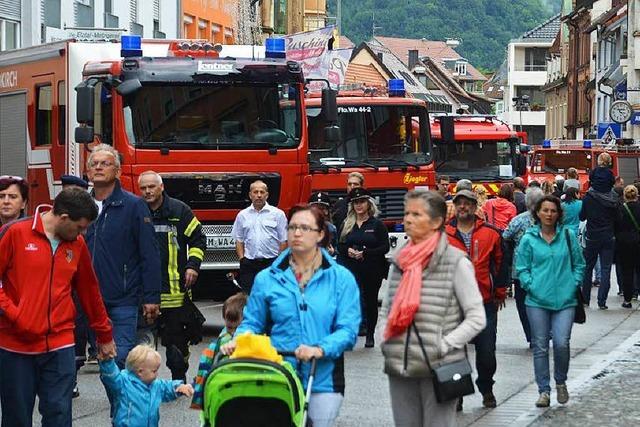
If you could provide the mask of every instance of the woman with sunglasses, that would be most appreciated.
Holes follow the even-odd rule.
[[[271,265],[257,275],[247,304],[244,310],[244,317],[235,334],[237,336],[246,332],[257,334],[269,333],[273,346],[280,351],[295,351],[296,360],[306,362],[314,358],[318,361],[309,404],[309,415],[314,427],[327,427],[333,425],[338,415],[345,388],[343,353],[355,345],[360,319],[359,292],[353,276],[343,267],[337,264],[325,249],[330,239],[324,215],[320,210],[307,206],[297,206],[291,209],[287,237],[288,247]],[[292,359],[293,366],[298,366],[298,372],[306,390],[310,367],[310,363],[298,363]],[[221,353],[228,355],[235,350],[236,344],[233,340],[221,347]]]
[[[0,226],[4,225],[8,223],[24,216],[24,212],[28,198],[28,192],[29,188],[27,183],[23,178],[16,176],[4,175],[0,177]]]
[[[376,217],[379,212],[375,202],[369,191],[363,188],[355,188],[349,194],[349,206],[348,213],[339,233],[337,261],[349,269],[355,277],[360,289],[362,310],[364,321],[359,335],[366,335],[365,347],[370,348],[374,346],[374,336],[378,315],[378,294],[382,281],[388,274],[388,264],[385,257],[390,248],[387,227]]]

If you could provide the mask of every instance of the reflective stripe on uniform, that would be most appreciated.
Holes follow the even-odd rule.
[[[177,238],[173,232],[169,232],[167,235],[168,243],[167,241],[168,253],[168,261],[167,265],[168,273],[169,288],[170,294],[180,294],[180,275],[178,269],[178,246],[173,240]]]
[[[170,225],[160,224],[158,225],[154,225],[155,232],[158,233],[168,233],[174,230],[176,228]]]
[[[203,252],[200,248],[192,247],[194,248],[189,248],[188,253],[188,258],[193,257],[194,257],[200,260],[201,261],[203,261],[204,257],[204,250]]]
[[[184,298],[184,293],[179,292],[176,294],[171,294],[161,293],[161,308],[174,308],[183,306]]]
[[[194,216],[186,229],[184,233],[186,237],[191,237],[192,234],[198,225],[200,225],[200,223],[196,217]]]

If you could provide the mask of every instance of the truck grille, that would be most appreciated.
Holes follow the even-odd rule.
[[[396,188],[392,189],[368,189],[376,200],[380,213],[379,219],[383,220],[395,220],[402,219],[404,215],[404,196],[407,192],[407,188]],[[344,190],[330,190],[328,193],[334,201],[345,196]]]

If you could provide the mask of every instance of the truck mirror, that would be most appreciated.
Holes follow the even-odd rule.
[[[78,123],[85,124],[92,124],[94,120],[94,103],[95,87],[84,82],[75,88],[77,95],[77,111],[76,115]]]
[[[94,140],[94,128],[91,126],[79,126],[75,128],[75,133],[74,138],[76,143],[92,143]]]
[[[136,78],[126,80],[116,87],[117,93],[124,97],[133,94],[139,90],[142,86],[141,82]]]
[[[341,137],[340,127],[333,125],[332,126],[328,126],[324,128],[324,138],[325,144],[332,146],[340,141]]]
[[[322,90],[322,109],[323,115],[327,122],[334,123],[338,120],[337,103],[337,91],[333,90],[330,88],[326,88]]]
[[[439,117],[441,136],[441,140],[445,143],[455,143],[454,117],[450,116],[441,116]]]

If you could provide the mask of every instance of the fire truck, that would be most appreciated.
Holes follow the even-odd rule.
[[[408,190],[420,187],[434,189],[435,175],[432,161],[428,111],[424,101],[404,96],[402,81],[391,80],[390,88],[370,88],[354,90],[342,90],[338,93],[337,104],[340,138],[337,143],[325,140],[322,132],[328,122],[322,113],[320,99],[311,95],[306,101],[310,143],[309,157],[313,191],[325,191],[335,200],[345,196],[348,173],[357,171],[365,175],[365,185],[376,199],[381,212],[380,217],[392,233],[401,232],[404,213],[404,195]],[[392,236],[392,246],[396,239]]]
[[[491,115],[439,115],[433,117],[431,123],[435,169],[438,174],[449,176],[451,181],[451,192],[455,190],[456,180],[469,179],[476,186],[483,185],[490,197],[496,196],[502,183],[510,182],[518,175],[527,181],[526,154],[529,148],[526,133],[516,132],[506,123]]]
[[[27,176],[30,186],[30,213],[40,203],[49,203],[61,189],[60,176],[65,173],[83,177],[86,155],[94,143],[109,143],[120,152],[122,165],[121,181],[124,188],[135,193],[140,172],[153,169],[162,175],[166,191],[189,205],[203,224],[208,247],[202,267],[211,270],[237,269],[235,243],[231,237],[232,224],[238,211],[248,205],[249,184],[256,179],[264,180],[269,188],[269,203],[285,210],[309,197],[312,186],[308,160],[308,142],[304,92],[306,83],[298,63],[284,60],[284,39],[267,46],[265,58],[236,59],[217,52],[222,48],[205,42],[184,40],[141,40],[136,36],[122,36],[122,42],[85,42],[70,40],[0,53],[0,174]],[[336,114],[335,92],[325,90],[323,114],[330,118]],[[331,138],[333,126],[325,135]]]
[[[613,161],[612,172],[617,176],[621,176],[625,183],[633,183],[640,175],[640,145],[634,144],[627,144],[632,140],[621,140],[616,144],[605,144],[599,139],[592,140],[544,140],[541,146],[535,146],[531,153],[529,177],[540,182],[547,180],[554,181],[556,175],[565,176],[567,170],[572,167],[578,171],[582,191],[588,190],[589,184],[589,174],[597,165],[597,158],[601,152],[609,152]]]

